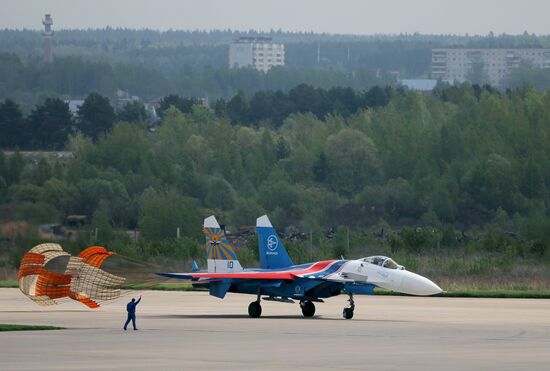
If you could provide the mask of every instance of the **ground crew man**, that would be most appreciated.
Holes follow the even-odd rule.
[[[128,315],[127,320],[124,326],[124,330],[127,330],[127,327],[131,320],[132,321],[133,329],[137,331],[136,324],[136,315],[135,313],[137,304],[141,301],[141,295],[140,297],[136,302],[135,298],[130,299],[132,300],[127,305],[127,309]]]

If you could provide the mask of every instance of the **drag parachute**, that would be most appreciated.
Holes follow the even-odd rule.
[[[65,256],[69,257],[71,255],[64,251],[60,245],[51,243],[45,243],[34,247],[23,256],[20,267],[18,277],[20,290],[32,300],[38,304],[43,306],[56,304],[55,299],[63,298],[68,296],[69,292],[70,277],[63,274],[56,273],[45,269],[45,265],[54,259]]]
[[[105,260],[115,253],[98,246],[92,246],[82,251],[78,257],[72,256],[63,250],[59,244],[45,243],[34,247],[24,255],[20,266],[18,278],[20,290],[37,304],[45,306],[58,304],[59,300],[68,298],[79,301],[90,308],[96,308],[100,306],[99,301],[112,300],[121,296],[120,288],[126,279],[104,271],[101,267]],[[63,257],[68,260],[63,273],[54,272],[46,268],[46,264]]]

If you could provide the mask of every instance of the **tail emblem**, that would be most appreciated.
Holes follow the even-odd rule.
[[[207,239],[209,244],[207,251],[208,259],[219,260],[237,260],[236,254],[234,248],[230,244],[226,238],[223,230],[219,228],[204,228],[203,231]]]
[[[278,245],[278,240],[276,236],[274,235],[270,235],[267,240],[267,246],[270,251],[274,251],[277,249]]]

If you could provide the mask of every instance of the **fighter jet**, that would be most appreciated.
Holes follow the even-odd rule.
[[[204,233],[207,239],[207,271],[184,273],[156,273],[165,277],[189,280],[194,284],[207,284],[210,295],[223,299],[228,292],[256,295],[256,300],[249,304],[248,313],[251,318],[259,318],[262,312],[261,301],[276,301],[290,303],[298,301],[304,317],[313,317],[316,309],[314,303],[323,303],[325,299],[342,294],[348,295],[350,304],[343,309],[342,317],[350,320],[354,314],[355,305],[353,294],[372,294],[375,287],[413,295],[427,296],[442,293],[441,288],[430,280],[407,270],[389,257],[381,256],[372,256],[355,260],[328,260],[298,265],[294,265],[268,217],[264,215],[257,219],[256,227],[259,249],[260,267],[255,269],[243,269],[237,258],[234,247],[229,243],[223,230],[213,215],[204,220]]]

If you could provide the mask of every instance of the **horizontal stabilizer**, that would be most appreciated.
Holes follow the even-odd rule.
[[[210,294],[210,295],[223,299],[225,296],[231,285],[231,281],[227,280],[217,282],[210,284],[209,288]]]

